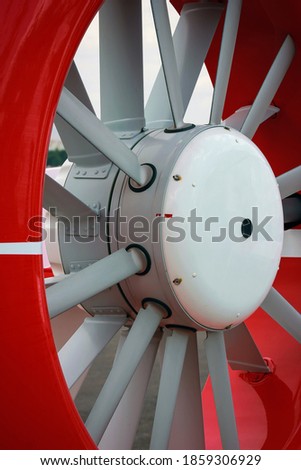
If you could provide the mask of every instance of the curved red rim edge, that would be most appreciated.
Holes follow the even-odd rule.
[[[46,152],[53,118],[60,91],[70,63],[81,37],[101,4],[101,0],[80,1],[28,0],[17,1],[3,0],[0,5],[1,41],[1,109],[6,111],[0,114],[2,159],[1,202],[0,208],[2,224],[1,243],[27,242],[29,234],[28,222],[32,216],[40,215]],[[41,255],[1,255],[2,313],[0,362],[3,381],[1,389],[2,410],[1,448],[6,449],[91,449],[95,447],[76,411],[68,392],[62,375],[52,337],[45,299]],[[295,341],[261,312],[249,319],[248,325],[263,354],[271,358],[276,365],[274,377],[256,385],[245,380],[240,372],[230,372],[242,448],[301,448],[300,409],[300,376],[296,373],[300,352]],[[268,68],[286,33],[290,33],[298,46],[300,39],[298,20],[301,6],[297,1],[289,0],[286,6],[286,19],[272,0],[244,2],[244,4],[225,112],[225,117],[240,107],[251,103]],[[282,111],[277,118],[264,124],[254,138],[269,160],[276,175],[298,164],[301,143],[298,138],[298,105],[301,91],[293,87],[298,81],[299,55],[286,78],[286,84],[276,96],[275,103]],[[300,270],[300,260],[284,260],[276,284],[296,308],[301,308],[296,280]],[[203,392],[207,448],[220,448],[209,381]],[[207,66],[214,81],[221,30],[220,26],[207,59]],[[179,10],[184,2],[174,0],[173,4]],[[282,404],[280,396],[287,397]]]

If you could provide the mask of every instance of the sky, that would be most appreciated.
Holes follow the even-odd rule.
[[[88,92],[97,115],[100,116],[99,80],[98,16],[96,16],[92,22],[81,43],[75,56],[75,61]],[[144,83],[144,93],[146,102],[151,90],[154,81],[161,65],[159,52],[151,11],[150,2],[146,0],[142,0],[143,20]],[[206,69],[204,66],[197,83],[185,116],[185,121],[200,124],[207,122],[209,117],[212,94],[212,86]],[[172,31],[175,29],[179,15],[168,1],[169,14]],[[58,133],[54,130],[52,136],[52,140],[58,140]]]

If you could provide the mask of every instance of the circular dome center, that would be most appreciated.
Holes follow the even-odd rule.
[[[172,214],[171,222],[162,228],[162,247],[167,274],[171,288],[178,301],[189,317],[199,324],[211,329],[223,329],[242,322],[261,304],[271,287],[277,271],[281,254],[283,235],[283,224],[282,203],[274,175],[267,161],[259,149],[247,138],[238,132],[220,127],[215,127],[200,132],[182,151],[168,178],[163,207],[165,213]],[[173,282],[176,278],[182,282]]]

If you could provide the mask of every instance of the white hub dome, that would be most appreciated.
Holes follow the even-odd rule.
[[[173,215],[162,228],[162,249],[168,277],[173,291],[180,305],[195,322],[208,328],[223,329],[242,322],[259,306],[266,296],[274,280],[280,260],[283,238],[283,217],[281,200],[274,174],[262,153],[250,140],[235,130],[221,127],[214,127],[201,132],[191,140],[181,153],[171,173],[167,184],[163,208],[164,213]]]

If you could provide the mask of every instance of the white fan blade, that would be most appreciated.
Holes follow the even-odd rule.
[[[145,127],[144,112],[143,79],[142,40],[142,23],[141,0],[132,0],[128,2],[121,0],[110,0],[102,5],[99,14],[99,40],[100,64],[101,119],[112,131],[116,131],[120,137],[129,137],[140,132]]]
[[[284,238],[282,252],[281,256],[284,257],[300,258],[301,256],[301,230],[288,230],[284,232]]]
[[[51,318],[57,315],[112,286],[143,269],[143,262],[136,250],[127,251],[122,249],[100,260],[56,284],[48,288],[46,292],[49,313]]]
[[[233,128],[237,130],[240,130],[251,108],[251,106],[244,106],[236,111],[222,122],[223,125]],[[280,109],[274,106],[269,106],[261,122],[261,123],[267,120],[274,115],[278,113]]]
[[[228,362],[233,370],[243,370],[251,372],[260,372],[267,373],[269,372],[269,368],[256,345],[248,329],[244,323],[242,323],[236,327],[224,332],[224,336],[227,356]]]
[[[279,186],[280,193],[282,198],[283,199],[301,190],[301,165],[277,177],[277,181]]]
[[[166,2],[166,0],[151,0],[152,11],[156,30],[158,43],[160,51],[162,66],[165,78],[167,90],[175,129],[176,128],[182,128],[184,125],[183,121],[184,113],[184,108],[181,88],[174,47],[171,31]]]
[[[272,288],[269,293],[261,305],[261,308],[267,313],[278,323],[292,336],[301,344],[301,315],[276,289]]]
[[[262,121],[267,109],[272,101],[278,89],[281,84],[294,57],[295,51],[294,43],[291,37],[288,35],[285,40],[280,49],[264,81],[256,97],[245,121],[241,129],[242,133],[251,139],[252,139],[257,129]]]
[[[182,9],[178,23],[174,33],[173,40],[183,100],[184,112],[186,111],[210,45],[223,10],[223,5],[216,3],[203,3],[197,2],[185,4]],[[172,127],[173,121],[162,66],[157,76],[146,105],[145,111],[147,127]],[[192,47],[192,45],[197,45],[197,47]]]
[[[210,124],[221,124],[222,116],[227,90],[235,47],[237,34],[240,18],[242,0],[228,0],[226,15],[224,25],[222,40],[215,83],[210,119]]]
[[[68,123],[90,142],[93,146],[108,158],[123,171],[132,178],[139,184],[143,184],[145,176],[143,170],[139,163],[136,155],[125,145],[85,106],[68,90],[64,88],[61,95],[57,109],[57,113]]]
[[[239,443],[236,424],[233,402],[230,382],[228,368],[228,364],[226,354],[224,338],[223,332],[219,331],[214,332],[208,331],[205,343],[206,353],[213,391],[215,404],[220,432],[223,448],[224,450],[239,449]]]
[[[120,401],[133,375],[158,327],[162,318],[162,312],[156,306],[148,305],[146,309],[140,309],[121,351],[116,359],[109,375],[86,421],[86,427],[95,442],[99,443]]]
[[[96,316],[92,318],[87,317],[78,329],[63,346],[58,355],[67,385],[70,389],[76,381],[81,375],[90,365],[97,356],[127,320],[126,315],[114,315],[110,316]]]
[[[205,444],[201,392],[201,388],[199,366],[197,340],[197,333],[192,331],[189,335],[189,339],[177,399],[169,440],[168,449],[181,450],[205,449]]]
[[[162,333],[158,330],[152,339],[119,403],[113,416],[99,444],[100,449],[124,450],[128,449],[132,449],[134,442],[143,407],[146,392],[150,377],[152,372],[155,359]],[[124,329],[121,333],[121,337],[118,346],[119,354],[128,334],[129,329]]]
[[[168,448],[169,439],[175,410],[180,383],[186,352],[189,336],[187,330],[176,329],[172,331],[171,336],[167,336],[165,347],[162,369],[156,408],[151,438],[150,449],[155,450]]]

